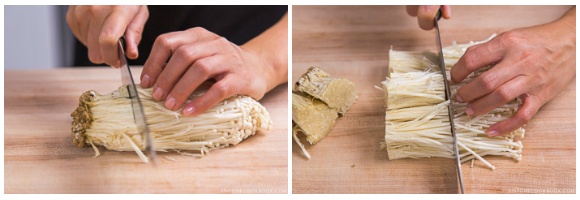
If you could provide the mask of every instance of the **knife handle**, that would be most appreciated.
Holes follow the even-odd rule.
[[[441,8],[439,8],[437,13],[436,16],[436,20],[439,21],[442,16],[442,11],[443,13],[442,8],[442,6],[439,7]]]

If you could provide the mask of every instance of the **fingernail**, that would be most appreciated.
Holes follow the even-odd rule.
[[[183,111],[183,114],[187,116],[191,116],[195,111],[195,106],[191,105],[188,105],[188,107],[187,105]]]
[[[465,111],[468,116],[470,116],[474,115],[474,112],[472,108],[471,109],[471,105],[467,105],[467,107]]]
[[[462,103],[463,103],[463,99],[458,95],[456,95],[456,101]]]
[[[169,96],[166,98],[165,107],[172,110],[173,110],[176,103],[175,104],[175,99],[173,97]]]
[[[487,133],[487,135],[491,137],[496,136],[500,133],[496,130],[488,130]]]
[[[141,82],[141,87],[146,88],[150,87],[150,83],[151,79],[150,78],[147,74],[145,74],[142,79]]]
[[[163,93],[162,89],[158,87],[156,89],[155,87],[153,94],[153,98],[158,101],[161,101],[163,97],[164,94]]]

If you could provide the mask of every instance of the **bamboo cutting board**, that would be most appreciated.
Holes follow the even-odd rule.
[[[293,6],[293,54],[292,83],[311,66],[318,66],[335,77],[348,78],[356,84],[358,99],[346,115],[338,119],[334,128],[327,137],[315,145],[305,145],[312,157],[309,161],[304,157],[298,145],[292,144],[292,193],[453,193],[457,192],[452,160],[439,158],[388,160],[387,153],[380,150],[380,142],[384,140],[384,126],[385,103],[382,91],[374,89],[387,76],[388,48],[399,50],[435,50],[435,32],[419,30],[415,17],[408,17],[403,6]],[[526,127],[526,134],[524,139],[523,160],[519,162],[503,157],[485,157],[497,168],[492,171],[476,160],[472,169],[469,163],[463,163],[463,174],[466,193],[576,193],[575,89],[575,79],[564,91],[543,107]],[[453,40],[463,43],[472,40],[482,40],[494,33],[499,33],[516,28],[530,26],[551,21],[562,15],[570,7],[564,6],[453,6],[453,20],[440,20],[443,46],[450,45]]]
[[[122,152],[110,151],[100,146],[101,157],[93,158],[94,152],[91,148],[78,148],[72,143],[70,130],[71,124],[70,114],[78,104],[78,99],[83,92],[91,89],[103,94],[114,90],[121,85],[119,71],[109,68],[80,68],[76,69],[41,70],[33,71],[5,71],[4,186],[5,193],[287,193],[288,183],[287,125],[288,121],[288,90],[286,85],[279,86],[266,95],[260,102],[270,113],[273,123],[272,130],[265,132],[259,132],[237,145],[212,151],[204,157],[200,158],[181,156],[175,153],[158,153],[158,167],[143,164],[134,152]],[[134,77],[140,77],[141,67],[133,68]]]

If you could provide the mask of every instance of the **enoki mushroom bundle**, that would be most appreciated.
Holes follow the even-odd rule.
[[[451,100],[445,101],[445,91],[443,78],[436,63],[437,58],[435,54],[428,52],[391,51],[389,62],[390,77],[383,81],[380,89],[384,91],[386,100],[386,129],[385,140],[381,147],[386,149],[390,159],[438,157],[453,158],[454,154],[447,108],[448,103],[453,104],[458,145],[461,162],[477,159],[492,169],[496,168],[482,157],[489,155],[507,156],[521,161],[523,145],[519,140],[524,137],[525,130],[521,128],[507,135],[490,137],[485,134],[490,125],[509,118],[517,111],[519,100],[515,99],[502,106],[478,117],[469,117],[465,112],[467,104],[455,102],[455,94],[460,87],[492,67],[490,65],[471,74],[463,82],[450,85],[452,95]],[[490,40],[494,35],[486,40],[478,42],[471,42],[467,44],[454,44],[443,49],[446,66],[447,77],[450,77],[449,70],[465,52],[467,47]]]
[[[181,110],[172,111],[165,108],[162,102],[153,101],[151,89],[145,89],[137,86],[147,120],[148,125],[153,137],[153,143],[157,151],[176,151],[183,155],[196,156],[202,156],[211,150],[235,145],[259,131],[269,130],[272,124],[269,114],[263,106],[249,96],[235,96],[227,99],[200,115],[191,117],[183,116]],[[101,95],[93,91],[87,91],[80,97],[79,106],[71,115],[73,119],[72,126],[72,138],[77,147],[83,147],[90,144],[95,150],[95,157],[99,155],[98,146],[103,146],[110,150],[123,151],[135,151],[146,164],[149,159],[141,152],[145,149],[144,140],[138,130],[133,117],[131,102],[126,87],[122,87],[109,94]],[[195,93],[189,99],[202,94]]]

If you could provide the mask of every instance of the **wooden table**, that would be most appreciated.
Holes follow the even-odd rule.
[[[293,50],[292,83],[311,66],[317,66],[329,72],[332,76],[348,78],[355,83],[359,98],[345,116],[338,119],[334,128],[325,139],[313,146],[305,145],[313,159],[307,160],[294,142],[292,148],[292,193],[454,193],[458,190],[450,179],[455,179],[449,169],[453,163],[448,159],[435,158],[418,160],[414,159],[388,160],[387,153],[380,149],[380,142],[384,140],[384,102],[383,93],[373,87],[384,80],[387,73],[388,51],[391,47],[397,50],[422,50],[435,48],[434,31],[423,31],[419,29],[415,18],[408,17],[403,6],[293,6]],[[506,157],[485,157],[498,168],[492,171],[476,160],[473,169],[468,162],[462,165],[466,193],[576,193],[576,150],[575,79],[564,91],[543,107],[526,127],[522,162],[516,162]],[[519,27],[529,26],[548,22],[561,16],[569,7],[561,6],[453,6],[453,19],[440,21],[443,46],[450,45],[453,40],[460,42],[485,39],[493,33],[499,33]]]
[[[109,151],[101,147],[101,157],[93,158],[94,153],[92,148],[78,148],[72,143],[70,130],[71,124],[70,113],[77,107],[79,95],[90,89],[103,93],[111,92],[121,85],[119,71],[108,68],[78,68],[68,69],[25,71],[5,71],[4,181],[5,193],[288,193],[288,90],[286,85],[279,86],[266,95],[260,102],[267,108],[273,121],[272,130],[265,132],[260,132],[235,146],[212,151],[204,157],[200,158],[181,156],[174,152],[158,154],[158,164],[156,168],[143,163],[134,152],[123,152]],[[141,66],[133,70],[135,78],[141,74]]]

